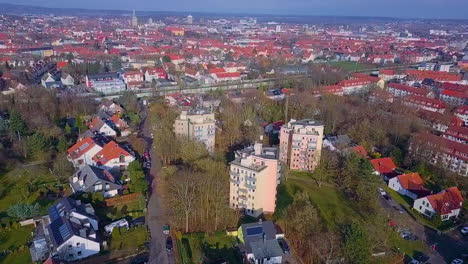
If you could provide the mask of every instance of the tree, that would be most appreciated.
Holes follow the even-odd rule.
[[[40,207],[38,203],[37,203],[33,205],[23,203],[19,203],[12,206],[7,210],[7,214],[11,217],[13,217],[18,218],[22,220],[34,217],[40,215]]]
[[[191,171],[185,170],[177,176],[175,180],[173,181],[170,189],[171,195],[171,206],[178,219],[183,218],[185,223],[185,233],[189,232],[189,222],[191,214],[193,213],[195,208],[195,204],[197,197],[195,180],[198,176]]]
[[[27,137],[26,141],[27,157],[31,157],[40,155],[44,151],[48,148],[49,144],[49,141],[40,133],[35,133],[32,135]]]
[[[171,61],[171,60],[170,56],[166,55],[165,56],[164,55],[162,59],[164,63],[170,63]]]
[[[9,123],[10,131],[17,135],[19,140],[20,140],[20,136],[25,134],[27,131],[26,123],[19,112],[13,110],[13,111],[10,112]]]
[[[133,192],[137,192],[146,193],[148,189],[148,184],[146,180],[145,179],[145,175],[143,170],[139,161],[135,160],[136,161],[131,162],[128,167],[128,171],[130,179],[130,181],[128,185],[131,191]]]
[[[121,60],[119,56],[114,56],[112,60],[112,70],[117,71],[121,69],[122,68],[122,64]]]
[[[52,167],[52,173],[57,179],[59,183],[63,184],[67,182],[69,177],[73,174],[74,170],[73,166],[68,160],[65,153],[60,153],[55,159],[53,162]]]
[[[369,242],[368,236],[364,229],[357,223],[353,223],[345,227],[344,234],[344,254],[348,262],[354,264],[361,264],[370,263],[371,250],[371,246]]]

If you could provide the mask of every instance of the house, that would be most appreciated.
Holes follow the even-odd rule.
[[[122,115],[125,111],[120,105],[112,101],[105,99],[101,102],[101,103],[98,108],[98,111],[102,111],[113,114],[117,114]]]
[[[285,99],[285,95],[281,89],[272,89],[265,91],[265,96],[269,99],[276,101],[280,101],[284,99]]]
[[[446,104],[443,102],[439,100],[427,97],[420,96],[414,95],[409,95],[411,96],[404,97],[403,100],[404,104],[414,108],[426,110],[434,112],[443,113],[444,113],[446,108]]]
[[[103,148],[92,157],[94,164],[99,167],[106,169],[110,171],[119,170],[127,168],[130,163],[135,160],[135,157],[126,150],[121,147],[114,141],[110,141],[110,142],[106,144]]]
[[[241,74],[238,72],[219,72],[217,73],[213,73],[212,76],[215,80],[217,82],[224,82],[233,81],[237,81],[241,80]]]
[[[216,123],[215,114],[209,111],[202,109],[193,109],[188,111],[182,111],[175,121],[173,126],[175,135],[178,137],[183,137],[195,140],[200,142],[204,144],[206,148],[210,153],[214,152],[215,145],[216,129]]]
[[[77,143],[67,150],[68,156],[69,161],[71,161],[75,167],[81,167],[87,164],[94,164],[93,158],[96,154],[102,150],[101,143],[96,140],[92,137],[87,137],[77,142]]]
[[[374,168],[374,174],[382,176],[387,180],[392,178],[398,175],[395,171],[397,167],[393,161],[391,157],[387,157],[383,158],[369,160]]]
[[[441,217],[441,220],[445,221],[454,218],[458,217],[462,207],[463,199],[461,193],[457,187],[451,187],[439,193],[431,195],[418,199],[414,201],[413,209],[426,216],[431,218],[437,215]]]
[[[429,92],[427,90],[410,86],[404,84],[396,83],[388,83],[387,86],[387,91],[391,93],[393,96],[398,97],[402,97],[412,95],[427,96]]]
[[[112,197],[118,194],[122,187],[121,185],[109,171],[93,166],[85,165],[76,172],[70,179],[70,185],[74,193],[98,192],[102,193],[104,197]]]
[[[131,71],[125,71],[122,76],[124,81],[127,86],[127,89],[131,89],[140,88],[142,85],[144,81],[144,75],[141,71],[135,70]]]
[[[41,84],[43,87],[47,87],[50,86],[51,83],[56,83],[58,80],[57,76],[49,72],[45,73],[41,79]]]
[[[457,107],[455,110],[454,114],[462,120],[463,120],[465,126],[468,126],[468,105],[462,105],[464,106]]]
[[[448,139],[454,141],[465,144],[468,144],[468,127],[456,126],[450,126],[445,132],[442,136],[443,137]]]
[[[450,105],[455,106],[459,106],[464,105],[468,103],[468,95],[465,90],[465,92],[458,91],[446,89],[442,91],[440,95],[440,99]]]
[[[284,234],[280,231],[279,231],[272,221],[260,221],[259,222],[246,224],[241,225],[238,230],[238,238],[241,243],[240,249],[244,256],[250,263],[259,264],[282,264],[283,252],[279,244],[279,240],[284,238]]]
[[[350,150],[357,155],[364,158],[368,158],[368,154],[364,147],[362,145],[358,145],[358,146],[351,147]]]
[[[339,135],[333,136],[335,135],[328,135],[330,136],[326,136],[323,140],[323,147],[325,147],[332,151],[335,151],[340,152],[348,148],[351,144],[351,139],[346,135]]]
[[[425,188],[423,180],[419,174],[420,173],[406,173],[408,174],[403,174],[395,177],[389,180],[388,184],[389,188],[396,191],[401,194],[409,197],[414,200],[420,197],[424,197],[431,192]]]
[[[339,82],[338,85],[342,87],[343,89],[343,95],[347,95],[364,91],[371,87],[373,83],[372,81],[367,78],[354,78],[356,79],[344,80]]]
[[[444,114],[437,112],[428,111],[428,110],[419,109],[417,112],[417,116],[425,122],[427,126],[431,128],[433,130],[438,132],[445,133],[447,129],[451,126],[461,126],[463,125],[463,121],[459,118],[456,116],[452,115]]]
[[[61,79],[60,79],[62,84],[65,86],[73,86],[75,84],[75,80],[74,79],[70,74],[66,73],[62,73]]]
[[[52,256],[68,261],[74,261],[100,253],[100,240],[97,234],[98,228],[98,221],[93,208],[90,204],[84,204],[79,200],[74,200],[67,197],[61,199],[54,205],[49,208],[48,215],[50,219],[50,223],[47,229],[51,243],[50,247],[52,252]]]
[[[111,137],[115,137],[117,136],[117,132],[111,125],[107,123],[99,117],[94,117],[89,125],[89,129],[93,132],[97,132],[105,135]]]
[[[163,69],[165,68],[155,67],[151,67],[153,68],[148,68],[146,69],[144,74],[144,78],[146,82],[151,82],[154,80],[163,79],[167,79],[168,77],[167,72]]]

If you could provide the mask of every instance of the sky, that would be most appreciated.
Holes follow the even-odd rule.
[[[111,9],[151,11],[169,11],[202,12],[245,13],[293,15],[336,16],[363,16],[413,18],[435,18],[468,19],[468,0],[78,0],[0,0],[0,2],[17,4],[43,6],[48,7],[102,9]]]

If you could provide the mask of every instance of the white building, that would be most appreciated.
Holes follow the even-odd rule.
[[[211,112],[204,110],[196,109],[194,110],[186,111],[182,111],[178,118],[175,120],[174,127],[174,132],[176,136],[181,137],[185,137],[189,139],[198,141],[204,144],[209,152],[214,152],[215,144],[215,137],[216,125],[215,114]]]
[[[102,150],[102,147],[99,142],[90,137],[86,137],[78,142],[67,151],[69,161],[71,161],[75,167],[81,167],[87,164],[94,164],[93,158],[98,152]]]
[[[100,253],[100,241],[97,236],[98,226],[98,222],[94,210],[90,204],[82,204],[80,200],[75,200],[68,198],[62,198],[53,206],[49,208],[49,212],[50,224],[47,229],[51,244],[50,246],[52,255],[62,260],[73,261],[94,255]]]
[[[462,207],[463,198],[460,192],[457,187],[451,187],[439,193],[431,195],[415,200],[414,203],[413,208],[420,213],[426,216],[431,218],[436,215],[440,216],[443,221],[448,220],[452,218],[458,217],[459,214]]]

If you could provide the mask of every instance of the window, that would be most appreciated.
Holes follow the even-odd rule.
[[[82,252],[80,251],[78,251],[77,254],[79,256],[81,256]]]
[[[76,246],[80,246],[80,242],[78,242],[77,241]]]

